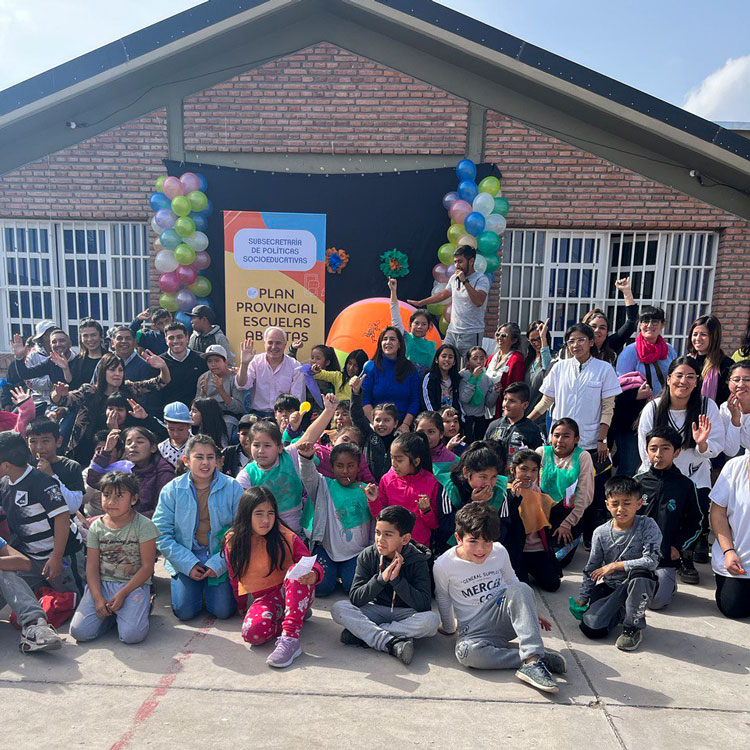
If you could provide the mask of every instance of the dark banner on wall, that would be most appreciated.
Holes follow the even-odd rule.
[[[367,297],[388,296],[387,282],[380,268],[380,255],[395,248],[409,256],[410,274],[399,281],[399,296],[402,300],[428,296],[433,286],[432,269],[437,262],[437,249],[447,241],[446,234],[450,222],[441,201],[444,194],[455,189],[457,180],[454,168],[360,174],[324,175],[269,172],[164,160],[169,174],[177,176],[187,171],[200,172],[208,181],[207,194],[215,207],[206,231],[212,263],[205,273],[211,280],[220,322],[224,327],[224,231],[222,217],[223,211],[251,211],[325,214],[327,231],[326,246],[345,250],[350,258],[340,274],[326,274],[325,320],[327,330],[338,313],[353,302]],[[484,164],[478,167],[477,181],[492,174],[500,176],[494,165]]]

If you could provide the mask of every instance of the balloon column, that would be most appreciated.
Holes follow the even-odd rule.
[[[200,273],[212,264],[207,249],[209,241],[205,233],[208,219],[213,210],[210,200],[206,197],[207,181],[202,175],[187,171],[179,177],[163,175],[156,179],[155,190],[148,201],[154,213],[150,226],[157,236],[154,245],[156,252],[155,267],[160,273],[158,284],[162,293],[159,299],[160,306],[175,314],[175,319],[189,326],[191,319],[187,314],[196,304],[205,304],[212,308],[214,303],[209,299],[212,289],[211,281]]]
[[[476,164],[469,159],[463,159],[457,164],[456,171],[459,182],[457,189],[446,194],[442,202],[450,217],[451,224],[447,232],[447,242],[440,247],[437,254],[440,262],[432,268],[434,283],[431,294],[435,294],[445,289],[448,281],[454,272],[453,257],[456,248],[461,245],[469,245],[477,250],[475,270],[486,274],[492,282],[494,273],[500,265],[501,236],[506,229],[506,217],[511,205],[502,197],[500,180],[496,177],[488,176],[476,184]],[[441,317],[439,324],[441,332],[445,335],[451,314],[451,304],[441,303],[427,306],[430,312]]]

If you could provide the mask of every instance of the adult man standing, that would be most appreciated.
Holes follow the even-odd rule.
[[[213,310],[206,305],[199,305],[194,307],[188,315],[192,318],[192,326],[193,330],[189,340],[189,348],[199,353],[205,353],[210,346],[219,345],[224,349],[228,356],[228,361],[231,365],[235,358],[231,351],[227,337],[216,323],[216,316]]]
[[[272,416],[275,399],[282,393],[290,393],[303,402],[305,395],[305,383],[302,368],[296,360],[284,354],[287,341],[286,333],[281,328],[271,327],[265,330],[263,337],[265,352],[261,354],[255,354],[253,342],[247,338],[242,344],[240,369],[236,377],[238,387],[244,389],[254,388],[249,405],[250,411],[263,416]]]
[[[190,405],[195,397],[199,378],[208,368],[206,362],[200,354],[189,349],[187,329],[182,323],[174,322],[165,327],[165,336],[168,349],[163,358],[166,363],[171,375],[171,382],[157,393],[161,396],[163,406],[169,403],[177,401]]]
[[[490,287],[489,279],[482,273],[475,271],[476,250],[467,244],[457,248],[454,254],[455,273],[450,278],[446,289],[422,300],[407,300],[416,307],[423,307],[427,305],[442,302],[450,298],[452,307],[450,320],[444,342],[455,347],[463,360],[471,347],[481,345],[485,328],[485,315]]]

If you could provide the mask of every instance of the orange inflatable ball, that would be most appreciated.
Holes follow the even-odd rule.
[[[390,303],[386,297],[363,299],[345,308],[335,319],[329,331],[326,344],[338,350],[349,353],[357,349],[363,349],[371,359],[374,356],[380,332],[387,326],[391,325]],[[409,318],[416,308],[404,302],[399,302],[400,312],[404,329],[409,331]],[[427,339],[433,341],[439,346],[443,341],[433,324],[427,333]]]

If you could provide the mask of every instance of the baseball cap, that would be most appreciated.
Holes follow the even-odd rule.
[[[178,422],[183,423],[194,424],[188,408],[183,402],[173,402],[166,405],[164,409],[164,421]]]
[[[254,424],[258,419],[255,414],[245,414],[239,419],[238,428],[245,426],[250,426]]]
[[[57,328],[57,324],[51,320],[47,319],[40,321],[36,324],[35,331],[34,340],[40,340],[46,332],[54,328]]]
[[[218,344],[214,344],[207,347],[206,351],[201,354],[201,357],[205,359],[210,356],[214,355],[222,357],[226,361],[228,361],[227,353],[224,347]]]
[[[191,312],[187,313],[190,317],[204,317],[208,319],[211,323],[215,323],[216,317],[214,311],[210,307],[206,305],[198,305],[193,308]]]

